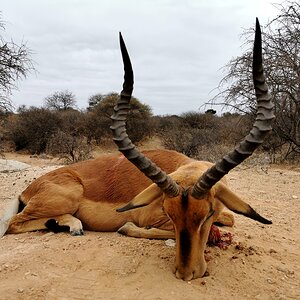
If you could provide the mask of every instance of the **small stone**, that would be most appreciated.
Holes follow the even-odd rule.
[[[169,247],[175,247],[175,243],[176,244],[174,240],[172,239],[167,239],[165,242],[165,244]]]
[[[293,200],[294,199],[298,199],[298,196],[294,195],[292,195]]]
[[[236,250],[243,250],[244,248],[244,246],[240,243],[238,243],[235,247]]]
[[[267,283],[272,284],[276,283],[270,278],[267,278]]]
[[[17,291],[17,293],[23,293],[24,291],[24,289],[22,288],[18,288]]]
[[[283,267],[279,266],[278,265],[276,269],[281,272],[285,273],[286,271]]]

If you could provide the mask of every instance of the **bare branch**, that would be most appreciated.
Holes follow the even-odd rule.
[[[30,56],[31,52],[30,51],[25,43],[18,45],[12,41],[5,41],[1,34],[1,30],[2,31],[6,30],[4,24],[1,20],[1,15],[0,13],[0,110],[8,111],[12,109],[12,105],[9,97],[11,94],[13,89],[17,89],[16,82],[24,77],[25,79],[28,72],[34,69]]]
[[[279,14],[264,27],[263,37],[264,41],[264,59],[265,71],[269,88],[271,92],[275,106],[276,118],[274,126],[274,134],[291,145],[290,149],[300,152],[300,44],[300,1],[286,1],[281,4],[274,5],[279,9]],[[219,92],[210,102],[214,104],[219,103],[232,108],[238,111],[251,112],[255,109],[254,96],[251,78],[251,49],[247,49],[242,55],[233,59],[224,67],[226,74],[219,84]],[[245,30],[243,36],[246,41],[244,45],[250,44],[251,40],[250,35],[254,28]]]

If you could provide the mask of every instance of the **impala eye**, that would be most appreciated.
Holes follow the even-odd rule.
[[[207,220],[213,215],[215,211],[214,210],[210,210],[210,211],[206,219]]]

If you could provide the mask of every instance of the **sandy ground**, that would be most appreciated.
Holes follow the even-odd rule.
[[[273,225],[263,225],[235,214],[236,223],[233,228],[222,228],[233,233],[233,243],[226,251],[215,247],[207,247],[208,269],[211,276],[186,282],[176,279],[171,270],[174,263],[175,249],[166,245],[165,241],[128,238],[115,233],[85,232],[85,236],[73,237],[66,233],[34,232],[15,235],[6,235],[0,239],[0,299],[217,299],[300,299],[300,234],[299,230],[300,192],[300,167],[285,167],[275,166],[262,169],[258,167],[248,167],[244,165],[229,174],[231,188],[240,194],[264,216],[273,220]],[[1,188],[0,201],[0,215],[8,202],[15,197],[35,178],[57,167],[51,160],[32,158],[26,156],[11,156],[23,162],[28,163],[32,166],[22,171],[7,173],[0,173]]]

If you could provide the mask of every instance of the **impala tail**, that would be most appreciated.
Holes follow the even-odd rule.
[[[4,213],[0,220],[0,238],[5,234],[8,228],[9,224],[11,218],[18,213],[19,207],[20,202],[18,198],[14,198],[8,205],[4,212]]]

